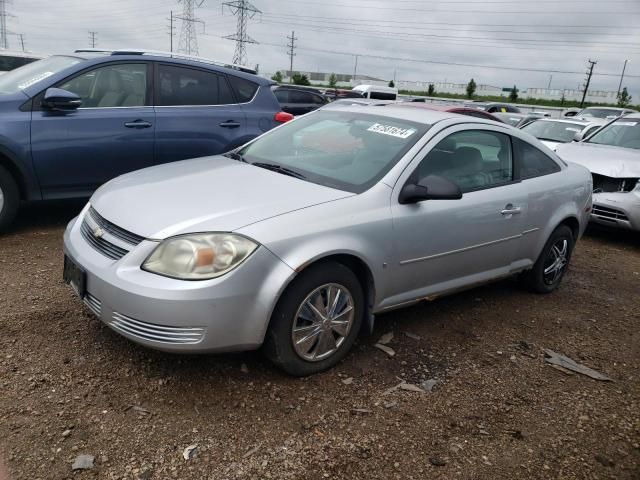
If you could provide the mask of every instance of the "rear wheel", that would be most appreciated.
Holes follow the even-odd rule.
[[[4,231],[13,221],[17,212],[20,200],[18,187],[13,177],[7,169],[0,165],[0,232]]]
[[[304,376],[320,372],[337,364],[350,350],[359,332],[364,312],[364,297],[360,283],[354,273],[342,264],[335,262],[329,262],[310,267],[301,273],[286,290],[279,301],[274,311],[265,341],[264,350],[270,360],[291,375]]]
[[[552,234],[546,243],[541,254],[532,269],[523,274],[523,280],[529,288],[538,293],[549,293],[555,290],[560,284],[570,261],[575,241],[571,229],[565,225],[560,225]]]

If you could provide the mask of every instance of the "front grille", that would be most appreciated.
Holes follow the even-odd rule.
[[[85,305],[97,316],[100,317],[101,313],[101,301],[89,293],[86,293],[84,300]]]
[[[101,227],[104,231],[134,246],[142,242],[145,238],[121,228],[105,219],[92,207],[90,207],[88,212],[96,224]]]
[[[175,327],[163,326],[144,322],[116,312],[114,312],[110,326],[121,333],[127,334],[144,340],[163,343],[174,344],[196,344],[202,340],[204,333],[204,328],[198,327]]]
[[[627,215],[622,211],[615,209],[598,205],[593,205],[592,209],[592,213],[597,216],[605,220],[621,220],[628,221]]]
[[[84,239],[97,250],[104,255],[114,260],[118,260],[128,253],[129,251],[116,245],[101,237],[96,236],[87,222],[86,217],[82,223],[80,230]]]

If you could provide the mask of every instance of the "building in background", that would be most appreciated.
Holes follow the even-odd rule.
[[[357,85],[366,84],[385,86],[388,84],[388,81],[367,75],[358,75],[354,78],[353,74],[335,73],[337,80],[337,86],[350,88]],[[320,72],[300,71],[280,70],[283,76],[283,83],[289,83],[291,74],[297,74],[306,75],[312,85],[328,85],[332,72]],[[268,74],[269,78],[274,74]]]

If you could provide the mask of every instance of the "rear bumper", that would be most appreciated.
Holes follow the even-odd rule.
[[[89,244],[79,233],[82,215],[69,224],[64,236],[64,253],[86,271],[86,295],[83,302],[101,321],[120,334],[135,342],[155,349],[174,352],[191,353],[249,350],[259,347],[262,343],[274,305],[283,289],[295,272],[264,247],[260,247],[238,268],[219,278],[205,281],[185,281],[168,278],[140,270],[140,266],[158,243],[145,240],[116,262],[106,257]]]
[[[593,205],[590,220],[594,223],[623,229],[640,231],[640,193],[635,192],[613,193],[593,193]]]

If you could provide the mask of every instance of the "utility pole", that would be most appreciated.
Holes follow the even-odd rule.
[[[291,36],[287,36],[288,41],[290,42],[286,45],[289,49],[290,64],[289,79],[289,83],[292,83],[293,71],[293,58],[295,55],[294,51],[295,47],[295,42],[297,38],[294,31],[292,31]]]
[[[551,88],[551,86],[553,75],[550,75],[549,78],[548,86],[547,90],[550,90]]]
[[[98,32],[94,31],[89,31],[89,35],[90,43],[92,48],[95,48],[97,44],[97,39],[96,37]]]
[[[583,94],[580,106],[582,109],[587,94],[593,72],[594,67],[597,63],[597,61],[591,61],[589,58],[588,63],[590,64],[588,68],[586,82],[584,86]]]
[[[170,52],[174,53],[173,52],[173,41],[175,29],[174,24],[174,17],[172,9],[170,12],[170,18],[168,19],[170,23],[169,27],[170,41]]]
[[[0,0],[0,48],[7,49],[8,47],[7,28],[6,19],[8,15],[6,11],[6,0]]]
[[[616,98],[618,98],[620,94],[621,89],[626,68],[628,61],[629,60],[625,60],[624,63],[622,72],[618,89]]]
[[[198,55],[198,45],[195,24],[200,23],[204,26],[204,22],[195,16],[195,9],[203,4],[205,0],[180,0],[183,4],[183,11],[181,16],[171,16],[174,18],[182,20],[179,42],[178,52],[185,53],[188,55]]]
[[[225,36],[222,38],[235,41],[236,45],[232,63],[239,65],[247,65],[248,61],[246,50],[246,44],[257,44],[257,42],[247,34],[247,26],[248,20],[252,18],[257,14],[262,12],[248,0],[233,0],[222,3],[223,8],[228,7],[232,14],[237,16],[237,26],[235,34]]]
[[[360,55],[355,55],[355,62],[354,69],[353,80],[355,83],[357,74],[358,56]]]
[[[23,52],[27,51],[25,49],[24,34],[22,33],[18,34],[17,34],[20,38],[22,52]]]

